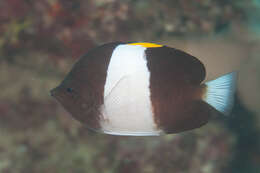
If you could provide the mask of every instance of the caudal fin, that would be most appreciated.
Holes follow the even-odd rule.
[[[205,83],[207,87],[206,95],[205,96],[203,100],[205,101],[216,109],[221,112],[225,115],[228,115],[231,111],[233,106],[234,100],[234,95],[236,88],[236,78],[237,74],[236,72],[232,72],[232,73],[227,74],[216,79]]]

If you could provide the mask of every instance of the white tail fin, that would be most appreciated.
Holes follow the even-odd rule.
[[[232,72],[232,73],[227,74],[216,79],[205,83],[207,86],[207,92],[205,96],[204,101],[205,101],[216,109],[221,112],[225,115],[227,115],[230,113],[233,106],[234,100],[234,95],[236,88],[236,77],[237,73],[236,72]]]

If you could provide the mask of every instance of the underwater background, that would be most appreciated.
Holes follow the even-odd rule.
[[[36,173],[40,172],[57,173],[155,173],[260,173],[260,168],[260,21],[260,0],[254,0],[144,0],[75,0],[71,1],[61,0],[0,0],[0,173]],[[207,80],[213,79],[228,72],[238,70],[239,74],[235,104],[232,114],[228,117],[221,117],[214,119],[206,125],[198,129],[180,134],[155,137],[122,137],[105,135],[92,132],[71,117],[49,94],[49,90],[56,86],[70,70],[72,66],[82,54],[94,47],[110,41],[144,41],[164,44],[184,50],[200,59],[205,65],[207,69]]]

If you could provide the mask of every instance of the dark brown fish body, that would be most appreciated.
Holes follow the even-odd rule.
[[[85,55],[76,63],[71,71],[60,85],[52,91],[52,95],[78,120],[90,128],[94,130],[116,135],[135,135],[139,136],[156,135],[164,133],[176,133],[197,128],[207,123],[213,112],[217,112],[216,109],[224,112],[226,107],[222,107],[218,105],[214,108],[215,103],[208,93],[208,88],[212,85],[201,84],[205,77],[206,71],[204,65],[196,58],[182,51],[164,46],[148,43],[133,43],[129,44],[119,43],[109,43],[92,50]],[[222,91],[216,90],[224,94],[227,91]]]
[[[107,70],[110,59],[107,55],[112,54],[113,48],[117,46],[117,43],[115,43],[108,45],[110,46],[105,45],[93,50],[89,52],[80,59],[74,66],[62,83],[56,88],[51,91],[53,95],[66,109],[66,110],[72,114],[74,118],[85,124],[92,129],[99,129],[100,127],[99,121],[100,117],[99,107],[104,103],[103,95],[106,76]]]
[[[209,105],[205,104],[202,99],[205,89],[201,84],[205,77],[205,69],[202,63],[193,57],[181,51],[164,47],[159,47],[161,48],[147,50],[147,56],[149,57],[148,64],[148,68],[151,73],[150,85],[151,91],[151,100],[152,100],[156,123],[168,133],[174,133],[199,127],[207,122],[209,118]]]

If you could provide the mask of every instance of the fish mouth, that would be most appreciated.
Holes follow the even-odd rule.
[[[55,90],[56,88],[52,89],[51,89],[49,93],[50,95],[50,96],[54,97]]]
[[[56,88],[51,89],[49,93],[50,95],[51,96],[56,98],[58,89],[60,87],[56,87]]]

